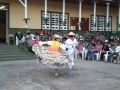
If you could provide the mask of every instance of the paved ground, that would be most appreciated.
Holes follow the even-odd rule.
[[[76,63],[74,67],[71,71],[66,68],[63,68],[59,70],[60,75],[56,77],[55,75],[54,77],[54,70],[51,68],[47,67],[43,65],[38,64],[35,60],[29,60],[31,61],[25,60],[26,61],[21,60],[23,61],[10,61],[0,62],[0,90],[120,90],[120,65],[101,62],[91,61],[84,61],[76,60]]]

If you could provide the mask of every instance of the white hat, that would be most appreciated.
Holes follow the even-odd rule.
[[[72,32],[71,32],[67,35],[76,35]]]
[[[106,44],[108,41],[109,40],[105,40]]]
[[[52,37],[57,38],[63,38],[63,37],[57,34],[53,34],[55,35]]]

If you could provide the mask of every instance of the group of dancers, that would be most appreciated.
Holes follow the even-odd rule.
[[[39,63],[45,64],[48,65],[54,66],[56,71],[57,71],[58,67],[65,66],[65,65],[69,67],[69,69],[72,69],[73,65],[74,65],[75,55],[76,46],[78,45],[77,39],[75,37],[75,33],[71,32],[68,34],[69,38],[63,43],[61,41],[63,37],[57,34],[55,34],[53,35],[53,39],[50,41],[35,41],[35,42],[32,49],[33,51],[36,55],[39,61]],[[55,73],[55,75],[58,75],[58,73]]]

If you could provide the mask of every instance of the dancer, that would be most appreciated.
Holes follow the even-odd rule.
[[[77,39],[76,41],[75,34],[72,32],[71,32],[67,35],[69,35],[69,37],[65,42],[65,44],[68,50],[69,58],[71,61],[70,69],[71,68],[72,69],[73,64],[74,66],[75,53],[76,47],[78,44]]]
[[[69,58],[68,59],[66,54],[68,53],[65,52],[66,48],[65,45],[60,42],[62,38],[60,35],[55,34],[53,37],[53,40],[51,41],[44,41],[46,42],[39,41],[39,43],[37,43],[33,46],[33,50],[38,58],[40,63],[44,64],[49,65],[55,68],[56,71],[55,76],[59,75],[58,74],[57,69],[58,71],[58,68],[62,66],[67,65],[70,63]]]

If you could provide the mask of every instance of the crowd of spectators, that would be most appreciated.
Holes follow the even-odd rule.
[[[79,43],[77,47],[76,46],[78,56],[82,57],[82,59],[87,60],[94,60],[110,62],[115,63],[120,63],[120,39],[119,35],[115,34],[111,34],[107,35],[105,32],[101,34],[102,33],[97,32],[94,34],[92,34],[88,31],[83,34],[76,32],[75,33],[75,38],[77,39]],[[26,35],[23,37],[25,38],[24,42],[25,42],[27,47],[30,52],[32,52],[32,47],[34,43],[34,41],[45,41],[52,40],[52,37],[54,34],[58,34],[62,36],[63,37],[62,42],[64,43],[65,41],[68,37],[68,32],[64,31],[63,31],[62,35],[60,32],[53,33],[49,31],[45,32],[42,31],[34,33],[34,34],[29,31],[27,31]],[[19,37],[17,37],[21,39],[23,38]],[[19,34],[15,34],[16,36]],[[19,35],[23,36],[22,34]]]
[[[81,41],[79,38],[79,45],[77,46],[78,54],[78,55],[82,55],[80,56],[82,57],[86,60],[94,60],[96,59],[98,61],[102,61],[114,63],[120,63],[120,38],[117,34],[113,34],[109,35],[109,36],[108,38],[106,34],[101,34],[97,33],[96,35],[93,35],[88,32],[87,31],[84,35],[83,39]]]

